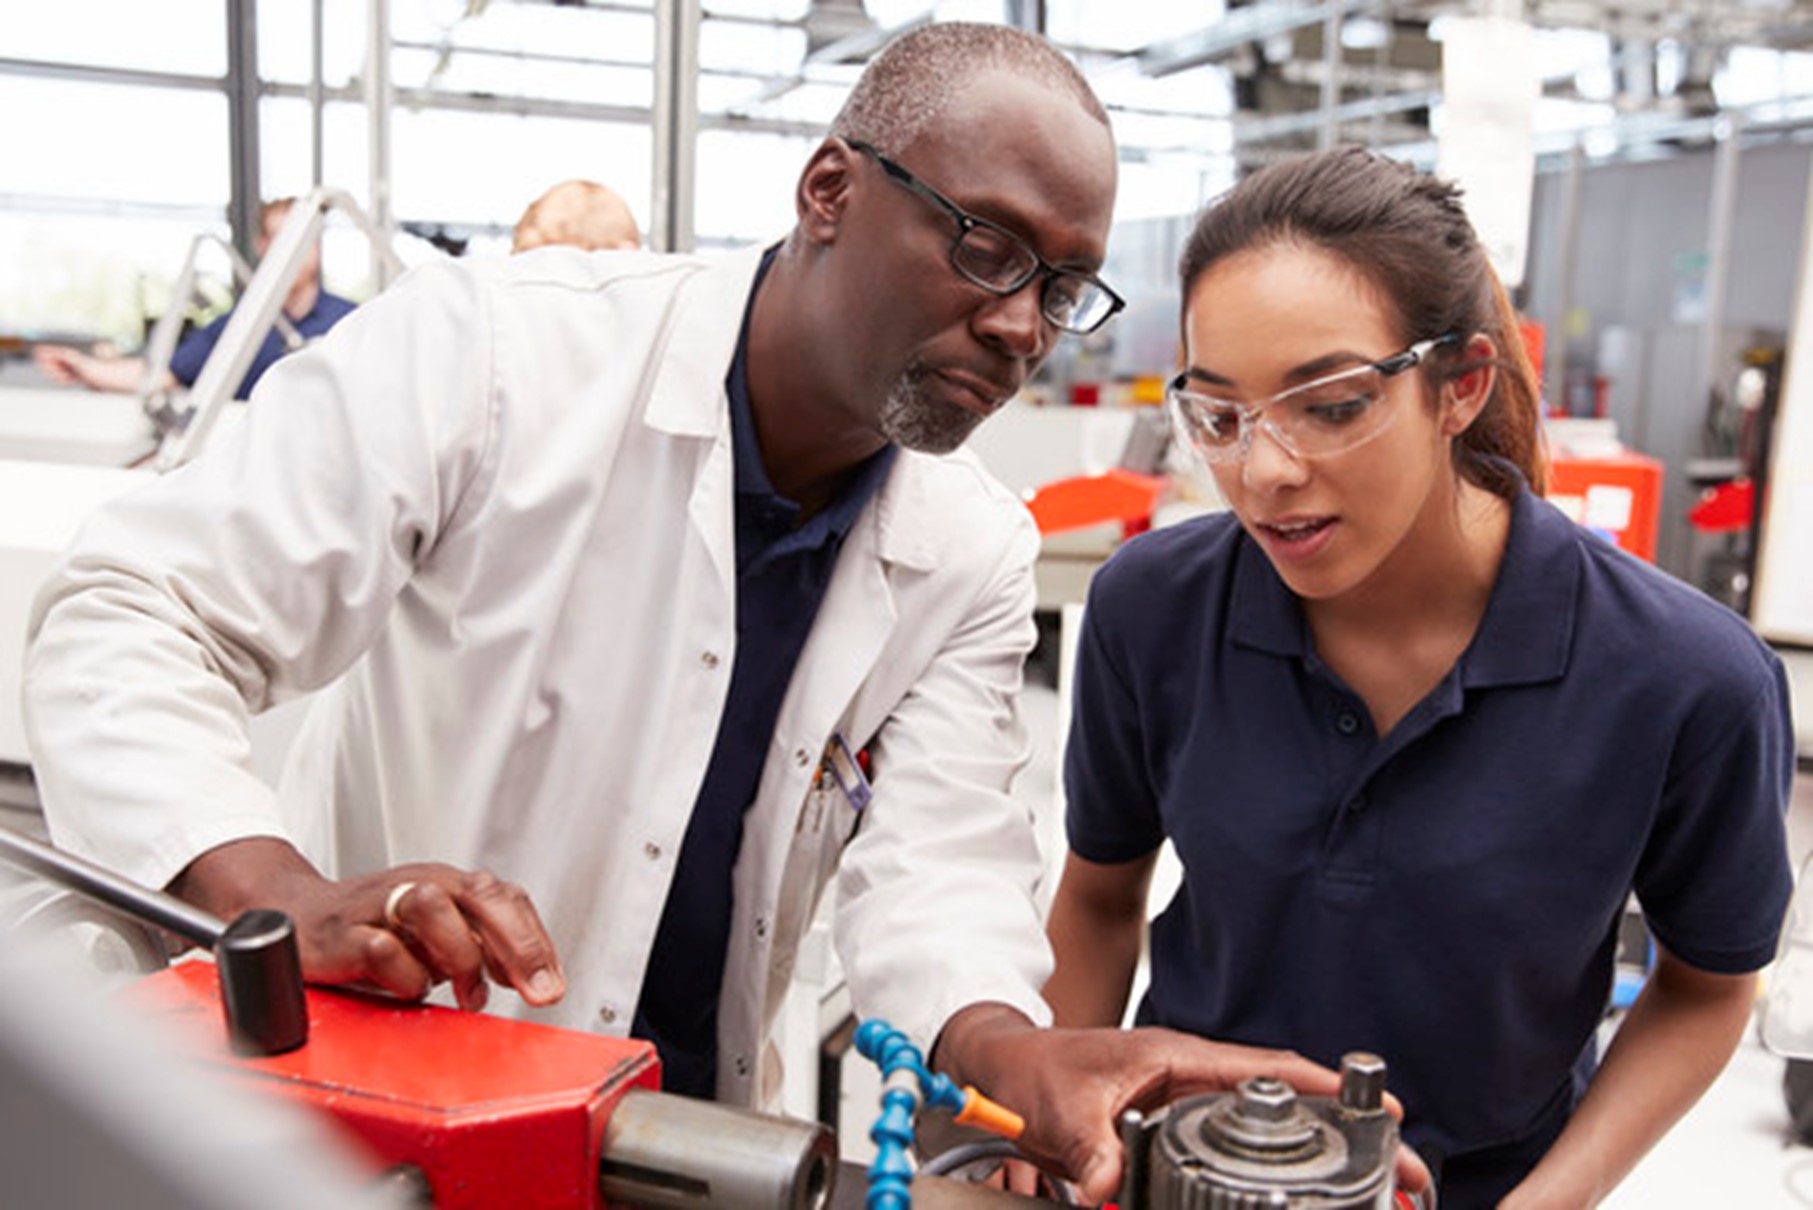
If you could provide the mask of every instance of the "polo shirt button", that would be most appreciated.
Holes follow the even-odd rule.
[[[769,930],[769,921],[764,917],[760,917],[755,921],[754,928],[755,937],[759,940],[766,940]]]
[[[738,1076],[746,1078],[750,1073],[750,1064],[747,1056],[737,1056],[734,1061],[734,1070]]]
[[[607,1004],[601,1007],[598,1012],[598,1016],[601,1021],[608,1025],[614,1023],[617,1018],[616,1010],[612,1006]]]
[[[660,858],[662,854],[662,850],[660,846],[652,841],[644,844],[643,850],[646,857],[652,861]]]
[[[794,754],[794,760],[799,767],[806,767],[810,761],[810,754],[806,748],[799,748]]]
[[[1344,735],[1351,735],[1358,731],[1360,724],[1358,716],[1353,711],[1344,711],[1337,717],[1336,725],[1339,732]]]
[[[719,657],[715,652],[707,650],[701,654],[700,660],[702,665],[708,670],[717,668],[719,661]]]

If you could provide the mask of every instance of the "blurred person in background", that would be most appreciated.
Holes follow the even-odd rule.
[[[511,252],[518,253],[549,245],[566,245],[588,250],[634,250],[640,247],[639,232],[633,214],[622,198],[607,186],[590,180],[572,179],[555,184],[529,205],[514,228]]]
[[[47,344],[35,347],[33,356],[40,370],[53,381],[105,391],[132,393],[141,389],[148,365],[142,356],[108,356],[63,345]],[[353,302],[323,290],[320,280],[320,254],[318,242],[311,247],[283,303],[282,312],[304,342],[322,336],[356,307]],[[165,392],[192,387],[220,339],[234,311],[230,309],[211,322],[186,334],[178,343],[161,378],[151,389]],[[246,400],[263,374],[289,350],[275,326],[266,334],[234,397]],[[293,196],[266,202],[260,213],[260,228],[254,247],[262,259],[297,201]],[[183,300],[173,300],[173,305],[183,305]]]

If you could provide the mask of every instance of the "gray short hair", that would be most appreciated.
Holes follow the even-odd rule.
[[[912,143],[973,77],[995,69],[1028,79],[1071,97],[1105,128],[1110,124],[1104,107],[1075,65],[1046,39],[1010,26],[983,23],[945,22],[920,27],[896,37],[871,61],[830,127],[831,136],[871,144],[886,154],[895,154]]]

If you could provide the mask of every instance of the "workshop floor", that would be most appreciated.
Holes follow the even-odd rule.
[[[1813,1207],[1813,1149],[1786,1145],[1788,1117],[1782,1092],[1784,1060],[1763,1049],[1753,1028],[1719,1080],[1693,1110],[1603,1204],[1609,1210],[1695,1210],[1712,1205],[1752,1208]],[[1054,855],[1062,852],[1062,828],[1056,805],[1057,741],[1062,715],[1056,691],[1036,682],[1027,689],[1026,709],[1035,744],[1034,758],[1015,790],[1038,814],[1042,839]],[[1790,842],[1797,869],[1813,850],[1813,775],[1798,776],[1790,818]]]

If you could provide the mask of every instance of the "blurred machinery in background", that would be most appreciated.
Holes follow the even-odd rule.
[[[1699,495],[1687,514],[1693,533],[1688,574],[1691,583],[1736,611],[1748,616],[1763,517],[1760,503],[1766,496],[1775,423],[1782,382],[1783,351],[1778,343],[1746,345],[1707,399],[1700,457],[1686,462],[1686,476]]]
[[[34,595],[83,519],[102,503],[198,454],[219,425],[235,423],[244,412],[232,395],[272,327],[287,327],[281,305],[309,256],[330,211],[340,211],[370,239],[374,257],[389,265],[397,262],[387,240],[344,190],[317,189],[292,206],[263,259],[249,276],[230,320],[190,390],[168,395],[157,389],[177,341],[187,294],[193,290],[194,254],[212,238],[198,237],[185,264],[176,301],[154,328],[144,353],[147,366],[137,395],[61,387],[0,385],[0,804],[20,798],[36,801],[26,772],[29,760],[19,708],[19,680],[27,618]]]

